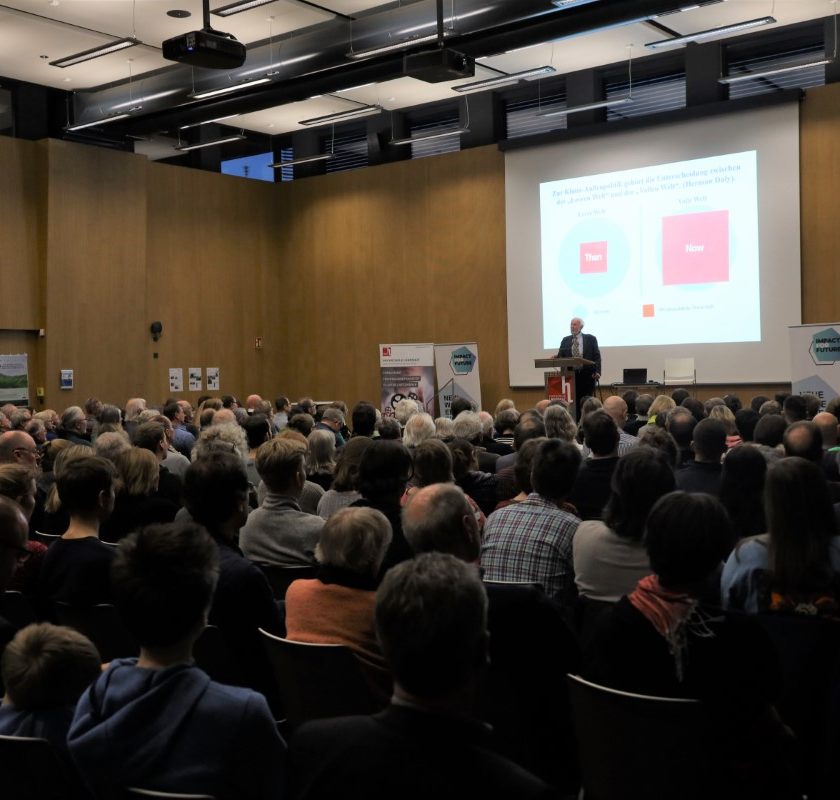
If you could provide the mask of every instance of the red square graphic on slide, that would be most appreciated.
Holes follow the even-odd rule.
[[[663,284],[668,285],[724,282],[729,280],[729,211],[718,211],[694,213],[663,217]]]
[[[580,243],[580,274],[605,273],[608,271],[608,245],[607,241]]]
[[[655,316],[655,308],[654,304],[643,304],[642,309],[643,318],[651,318]]]

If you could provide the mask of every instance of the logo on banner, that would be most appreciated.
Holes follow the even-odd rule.
[[[386,357],[390,357],[391,355],[391,347],[387,346],[383,346],[382,349],[382,356]]]
[[[829,328],[813,334],[809,350],[809,354],[816,365],[831,365],[840,360],[840,334],[833,328]]]
[[[471,373],[477,360],[476,356],[468,347],[461,347],[451,352],[450,365],[455,375],[466,375]]]

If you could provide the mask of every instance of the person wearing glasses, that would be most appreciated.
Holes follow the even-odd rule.
[[[17,430],[7,432],[0,435],[0,463],[15,463],[33,468],[37,466],[40,460],[40,453],[36,443],[30,434]]]

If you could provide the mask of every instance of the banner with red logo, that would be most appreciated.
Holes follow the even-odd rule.
[[[381,411],[384,416],[394,416],[394,409],[399,401],[405,398],[415,400],[422,410],[434,415],[435,383],[434,354],[434,344],[380,344],[381,395]]]

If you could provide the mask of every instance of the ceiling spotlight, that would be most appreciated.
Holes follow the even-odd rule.
[[[55,66],[60,68],[64,68],[101,57],[116,52],[141,44],[140,40],[132,37],[127,37],[122,39],[68,56],[50,62],[50,65]]]

